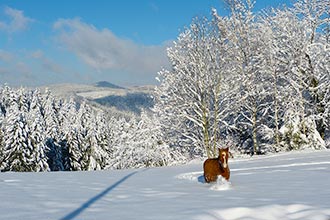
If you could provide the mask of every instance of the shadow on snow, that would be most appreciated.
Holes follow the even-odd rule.
[[[198,176],[198,182],[200,183],[204,183],[202,184],[206,183],[204,176],[205,175],[200,175],[202,176]]]
[[[128,179],[129,178],[141,171],[135,171],[125,176],[121,179],[103,191],[87,201],[78,208],[60,219],[61,220],[71,220],[78,216],[80,214],[94,203],[100,199],[113,190]]]

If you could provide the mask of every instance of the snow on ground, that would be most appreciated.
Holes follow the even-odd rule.
[[[202,175],[202,162],[189,164],[184,166],[132,170],[113,171],[73,172],[25,173],[0,173],[0,219],[9,220],[13,219],[72,220],[94,220],[158,219],[195,219],[212,220],[221,219],[230,220],[263,219],[272,220],[283,219],[330,220],[330,151],[317,151],[315,152],[299,152],[257,157],[250,159],[230,160],[231,176],[230,183],[220,179],[216,184],[205,184]]]

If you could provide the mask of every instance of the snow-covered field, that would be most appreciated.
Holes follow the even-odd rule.
[[[90,219],[101,220],[151,219],[155,220],[168,219],[203,219],[207,220],[226,219],[230,220],[261,219],[309,219],[330,220],[330,151],[318,151],[314,152],[298,152],[256,157],[250,159],[230,160],[231,178],[229,183],[220,181],[216,184],[204,184],[202,176],[202,162],[196,162],[184,166],[115,171],[79,172],[19,173],[0,173],[0,219],[9,220],[13,219],[22,220],[48,219],[53,220],[86,220]]]
[[[124,96],[130,93],[142,93],[151,94],[154,90],[154,86],[150,85],[140,86],[136,86],[124,88],[118,88],[100,87],[90,84],[91,85],[81,84],[55,84],[46,86],[40,88],[43,92],[46,88],[58,97],[63,98],[67,98],[76,95],[88,99],[97,99],[109,96]]]

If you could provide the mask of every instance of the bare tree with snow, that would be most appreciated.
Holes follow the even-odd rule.
[[[168,70],[163,70],[159,72],[160,85],[156,90],[158,101],[155,108],[158,112],[161,118],[161,122],[171,145],[182,147],[183,152],[192,155],[202,155],[206,154],[209,157],[217,156],[217,145],[221,132],[220,130],[221,122],[227,114],[226,108],[219,108],[226,106],[221,104],[228,101],[223,92],[225,85],[223,81],[229,78],[228,73],[224,67],[227,64],[226,59],[226,34],[216,25],[212,25],[212,21],[204,19],[195,19],[190,26],[178,38],[172,47],[168,49],[168,56],[172,64],[172,68]]]

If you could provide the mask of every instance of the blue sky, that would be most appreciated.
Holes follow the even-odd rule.
[[[26,0],[1,0],[0,5],[0,84],[7,83],[12,86],[37,86],[58,83],[92,83],[104,80],[123,86],[153,84],[158,71],[168,65],[165,49],[191,21],[194,16],[209,16],[212,7],[216,8],[219,14],[226,14],[222,0],[58,0],[54,1]],[[276,7],[282,4],[289,4],[289,0],[257,0],[256,10],[271,6]]]

